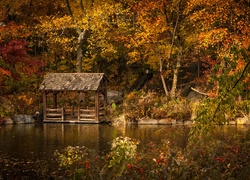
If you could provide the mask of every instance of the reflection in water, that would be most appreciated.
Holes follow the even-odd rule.
[[[83,146],[97,151],[100,155],[104,155],[110,150],[110,146],[113,139],[119,136],[127,136],[139,140],[140,142],[139,148],[143,147],[150,142],[161,143],[163,139],[169,139],[172,145],[180,147],[185,147],[188,140],[188,133],[190,128],[186,126],[146,125],[141,125],[139,126],[135,125],[115,127],[114,126],[93,124],[52,124],[49,123],[45,124],[21,124],[4,126],[0,127],[0,156],[3,154],[13,158],[30,159],[37,158],[46,160],[53,158],[54,150],[60,150],[68,146]],[[216,136],[220,138],[226,137],[246,131],[250,127],[246,126],[224,126],[216,128]]]

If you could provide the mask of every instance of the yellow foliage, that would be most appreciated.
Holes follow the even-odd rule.
[[[128,54],[131,59],[132,60],[128,63],[132,63],[138,61],[136,60],[140,60],[140,53],[137,51],[133,51],[129,53]]]
[[[201,32],[199,35],[198,39],[202,46],[207,47],[210,45],[213,46],[220,42],[222,42],[226,39],[228,34],[228,30],[225,28],[220,28],[216,29],[213,29],[207,32]]]
[[[83,58],[82,62],[83,64],[82,68],[83,66],[83,72],[91,72],[92,71],[92,67],[94,63],[94,59],[87,58]]]

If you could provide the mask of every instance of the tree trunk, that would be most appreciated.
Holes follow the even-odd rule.
[[[78,37],[77,52],[77,65],[76,69],[78,73],[81,73],[82,71],[82,59],[83,55],[82,51],[83,51],[82,47],[84,42],[85,37],[86,39],[87,30],[81,30],[78,28],[76,29],[79,35]],[[69,13],[72,18],[74,18],[72,10],[70,5],[69,0],[65,0],[66,5]],[[82,0],[80,2],[80,6],[83,14],[85,17],[84,7],[82,1]],[[94,0],[90,1],[92,2],[91,7],[93,6]]]
[[[78,31],[79,33],[78,41],[77,54],[77,72],[80,73],[82,72],[82,56],[83,58],[82,48],[83,42],[85,38],[86,34],[86,30],[82,30],[84,31]]]
[[[165,80],[162,72],[162,60],[160,56],[159,57],[160,64],[160,68],[159,72],[160,70],[160,75],[162,82],[165,94],[168,99],[169,96],[169,92],[166,86]]]
[[[162,82],[164,88],[165,94],[169,100],[170,99],[171,99],[173,94],[175,97],[175,93],[177,84],[177,78],[179,70],[180,62],[180,58],[179,60],[177,56],[177,61],[176,68],[174,70],[174,74],[172,88],[170,92],[167,89],[164,77],[162,73],[162,60],[160,56],[159,55],[160,61],[160,74]],[[169,55],[167,59],[167,63],[169,63],[172,55],[173,48],[174,46],[176,33],[178,24],[179,24],[179,19],[180,15],[179,12],[179,8],[178,6],[177,15],[177,16],[175,24],[173,28],[172,36],[170,50]],[[166,18],[166,22],[169,23],[167,19]],[[178,4],[179,7],[180,3],[180,1]],[[178,56],[180,55],[179,53]],[[178,63],[179,61],[179,65]]]
[[[178,57],[177,55],[176,65],[173,71],[173,75],[172,86],[170,93],[170,97],[171,99],[175,98],[176,94],[176,92],[178,81],[178,77],[180,66],[180,65],[182,54],[183,47],[181,45],[179,48]]]
[[[78,45],[77,52],[77,62],[76,67],[77,65],[76,70],[77,68],[77,73],[81,73],[82,71],[82,59],[83,55],[82,52],[82,48],[79,46]]]

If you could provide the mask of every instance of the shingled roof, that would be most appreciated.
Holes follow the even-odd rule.
[[[99,88],[101,81],[105,78],[106,80],[104,73],[50,73],[45,76],[45,77],[39,88],[41,90],[45,90],[50,91],[48,90],[57,91],[61,91],[65,90],[74,91],[79,91],[96,90]]]

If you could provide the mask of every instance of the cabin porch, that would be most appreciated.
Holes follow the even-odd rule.
[[[99,123],[104,121],[105,109],[104,107],[100,107],[99,110],[99,121],[96,121],[96,115],[94,107],[89,107],[83,108],[77,107],[73,107],[69,109],[63,107],[61,108],[47,108],[46,111],[46,116],[43,121],[44,122],[48,122],[73,123]]]
[[[43,93],[43,122],[78,123],[99,123],[104,121],[106,111],[105,111],[107,103],[107,80],[103,73],[53,73],[47,75],[44,80],[40,87]]]

